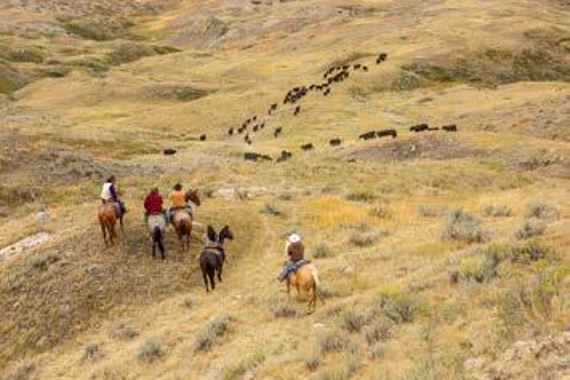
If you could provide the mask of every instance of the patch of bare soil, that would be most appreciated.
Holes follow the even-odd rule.
[[[434,133],[442,133],[435,131],[416,136],[406,139],[397,139],[381,145],[363,148],[349,154],[348,159],[366,160],[387,162],[411,160],[416,159],[431,159],[442,160],[471,157],[485,156],[489,153],[482,149],[477,149],[468,147],[461,143],[455,138],[435,135]]]

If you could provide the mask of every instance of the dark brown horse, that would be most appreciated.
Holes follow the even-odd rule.
[[[207,292],[210,292],[209,285],[213,291],[215,288],[215,276],[217,272],[218,281],[222,282],[222,273],[223,265],[226,259],[225,250],[223,246],[225,239],[233,240],[233,235],[229,227],[227,225],[220,231],[219,236],[211,225],[207,227],[207,240],[206,245],[199,259],[202,272]]]
[[[182,250],[189,250],[190,246],[190,241],[192,230],[193,215],[184,208],[171,210],[172,214],[170,219],[173,226],[181,243]],[[185,196],[185,202],[191,202],[196,207],[202,205],[198,193],[198,189],[194,190],[189,190]]]
[[[116,223],[118,218],[119,222],[120,220],[121,231],[123,231],[123,215],[119,216],[118,205],[114,202],[103,203],[98,212],[98,218],[101,228],[104,240],[106,245],[113,245],[117,238],[117,234],[115,228]]]

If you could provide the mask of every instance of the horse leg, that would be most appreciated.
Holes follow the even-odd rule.
[[[205,285],[207,293],[208,292],[210,291],[209,288],[208,280],[207,276],[206,271],[203,267],[202,270],[202,272]]]
[[[103,237],[106,246],[107,245],[108,245],[107,239],[107,235],[106,228],[104,221],[100,220],[100,225]]]
[[[287,277],[286,284],[287,294],[290,299],[291,286],[291,283],[289,279]]]
[[[158,243],[159,249],[161,254],[162,260],[165,260],[165,248],[162,234],[161,236],[157,243]]]
[[[210,281],[210,285],[212,290],[215,290],[215,269],[213,268],[209,268],[208,275]]]
[[[222,276],[223,264],[219,263],[221,264],[218,267],[218,279],[221,283],[222,281]]]
[[[124,215],[121,215],[120,220],[119,218],[120,223],[120,227],[122,235],[124,232],[124,224],[123,219]]]

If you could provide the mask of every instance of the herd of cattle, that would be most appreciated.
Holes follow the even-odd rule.
[[[331,67],[322,75],[323,79],[320,83],[295,87],[288,91],[283,99],[281,107],[285,110],[285,105],[295,105],[291,113],[295,117],[302,111],[301,105],[296,104],[311,92],[321,93],[325,97],[329,95],[334,84],[342,82],[350,77],[351,71],[369,72],[369,67],[363,64],[343,64]],[[266,128],[268,121],[262,119],[255,114],[241,123],[240,127],[232,127],[227,131],[228,136],[243,135],[244,142],[249,145],[253,144],[252,136],[262,131]],[[386,137],[396,138],[398,134],[395,129],[390,128],[377,131],[369,131],[358,136],[359,140],[367,140]],[[457,132],[457,126],[453,125],[431,128],[426,122],[408,128],[412,132],[420,132],[442,130],[448,132]],[[245,152],[244,159],[250,161],[274,161],[269,155],[252,152]],[[292,152],[282,151],[276,162],[283,162],[292,158]],[[280,106],[277,102],[268,107],[267,115],[271,116],[278,112]],[[329,140],[329,146],[336,147],[342,145],[343,141],[339,137]],[[381,53],[376,58],[375,62],[378,66],[388,58],[387,53]],[[310,151],[316,148],[313,143],[307,143],[300,146],[302,151]],[[283,127],[277,127],[272,132],[273,138],[278,138],[283,132]],[[163,154],[176,154],[174,149],[166,149]],[[204,134],[199,137],[199,141],[206,141],[207,136]]]

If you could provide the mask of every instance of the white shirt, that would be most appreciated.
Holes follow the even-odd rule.
[[[103,186],[102,191],[100,196],[103,200],[107,201],[111,199],[112,199],[112,195],[110,189],[113,184],[109,182],[107,182],[103,184]]]

